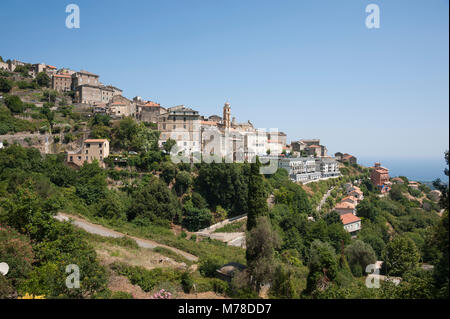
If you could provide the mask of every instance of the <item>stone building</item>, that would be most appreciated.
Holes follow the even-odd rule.
[[[320,139],[302,139],[298,141],[292,141],[291,144],[291,148],[292,152],[301,156],[327,157],[327,148],[323,145],[320,144]]]
[[[169,138],[176,141],[179,151],[184,151],[189,154],[201,151],[200,128],[200,116],[198,112],[190,108],[188,108],[183,105],[168,108],[166,113],[161,114],[158,121],[158,129],[161,133],[159,141],[160,145],[164,144]]]
[[[148,102],[144,102],[137,104],[138,108],[137,113],[137,118],[142,121],[144,122],[148,122],[157,123],[159,118],[162,116],[160,115],[166,114],[167,110],[164,108],[158,103],[157,103],[150,101],[146,101]]]
[[[345,153],[337,152],[336,154],[335,152],[335,157],[338,161],[343,163],[347,162],[350,164],[356,164],[357,162],[357,158],[354,156],[347,153]]]
[[[82,85],[76,86],[75,91],[75,102],[78,103],[82,103],[92,105],[102,102],[102,92],[99,86],[88,84],[84,84]],[[72,76],[72,80],[74,79]]]
[[[99,80],[99,75],[94,74],[90,72],[83,70],[82,70],[72,74],[72,89],[74,90],[79,86],[83,85],[98,86],[100,85]]]
[[[8,70],[12,72],[14,72],[14,70],[15,70],[17,66],[24,66],[26,63],[20,61],[13,59],[15,60],[8,60],[7,62],[8,66]]]
[[[9,70],[9,65],[5,62],[0,61],[0,70],[5,70],[5,71]]]
[[[71,90],[72,84],[72,78],[70,75],[58,74],[54,74],[52,77],[52,89],[57,91],[60,92],[66,92]]]
[[[69,151],[67,154],[67,163],[75,165],[79,167],[83,165],[84,162],[92,163],[96,159],[104,167],[104,159],[109,156],[109,141],[105,139],[85,139],[80,149],[76,151]]]
[[[100,103],[109,103],[113,98],[117,96],[121,96],[122,91],[118,89],[111,86],[85,84],[81,85],[75,87],[75,99],[76,103],[83,103],[87,104],[92,105]],[[73,82],[74,77],[72,77]]]
[[[120,118],[130,116],[135,117],[136,113],[136,104],[133,102],[122,96],[118,95],[114,96],[113,96],[106,106],[106,113],[112,117],[115,118]]]

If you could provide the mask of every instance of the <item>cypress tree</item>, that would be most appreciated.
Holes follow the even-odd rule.
[[[248,189],[248,204],[247,227],[247,231],[250,231],[256,224],[256,220],[258,217],[266,215],[267,211],[267,203],[264,188],[263,182],[263,178],[259,171],[261,165],[259,160],[257,156],[255,163],[251,163],[250,170]]]

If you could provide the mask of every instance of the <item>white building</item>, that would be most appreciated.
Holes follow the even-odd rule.
[[[361,228],[361,219],[351,213],[347,213],[347,214],[340,215],[341,222],[343,223],[344,229],[350,233],[350,235],[355,236],[359,231]]]

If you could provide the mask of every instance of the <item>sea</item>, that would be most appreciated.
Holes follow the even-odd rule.
[[[444,157],[435,159],[433,158],[370,158],[372,157],[362,158],[357,158],[359,164],[369,167],[374,165],[375,162],[380,162],[382,166],[389,169],[389,174],[391,177],[400,176],[406,176],[409,180],[413,180],[421,182],[431,182],[440,177],[440,180],[448,185],[449,179],[444,173],[444,169],[447,167]]]

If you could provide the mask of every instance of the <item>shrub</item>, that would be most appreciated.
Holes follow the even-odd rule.
[[[18,96],[10,95],[9,95],[4,98],[5,105],[9,108],[11,112],[16,113],[21,113],[23,112],[24,106],[21,100]]]
[[[184,272],[181,277],[181,283],[183,290],[185,293],[189,293],[192,290],[194,282],[189,272]]]
[[[209,277],[215,277],[216,275],[216,270],[221,267],[224,263],[224,261],[220,258],[216,256],[211,256],[204,259],[200,259],[199,266],[199,271],[202,276]]]

